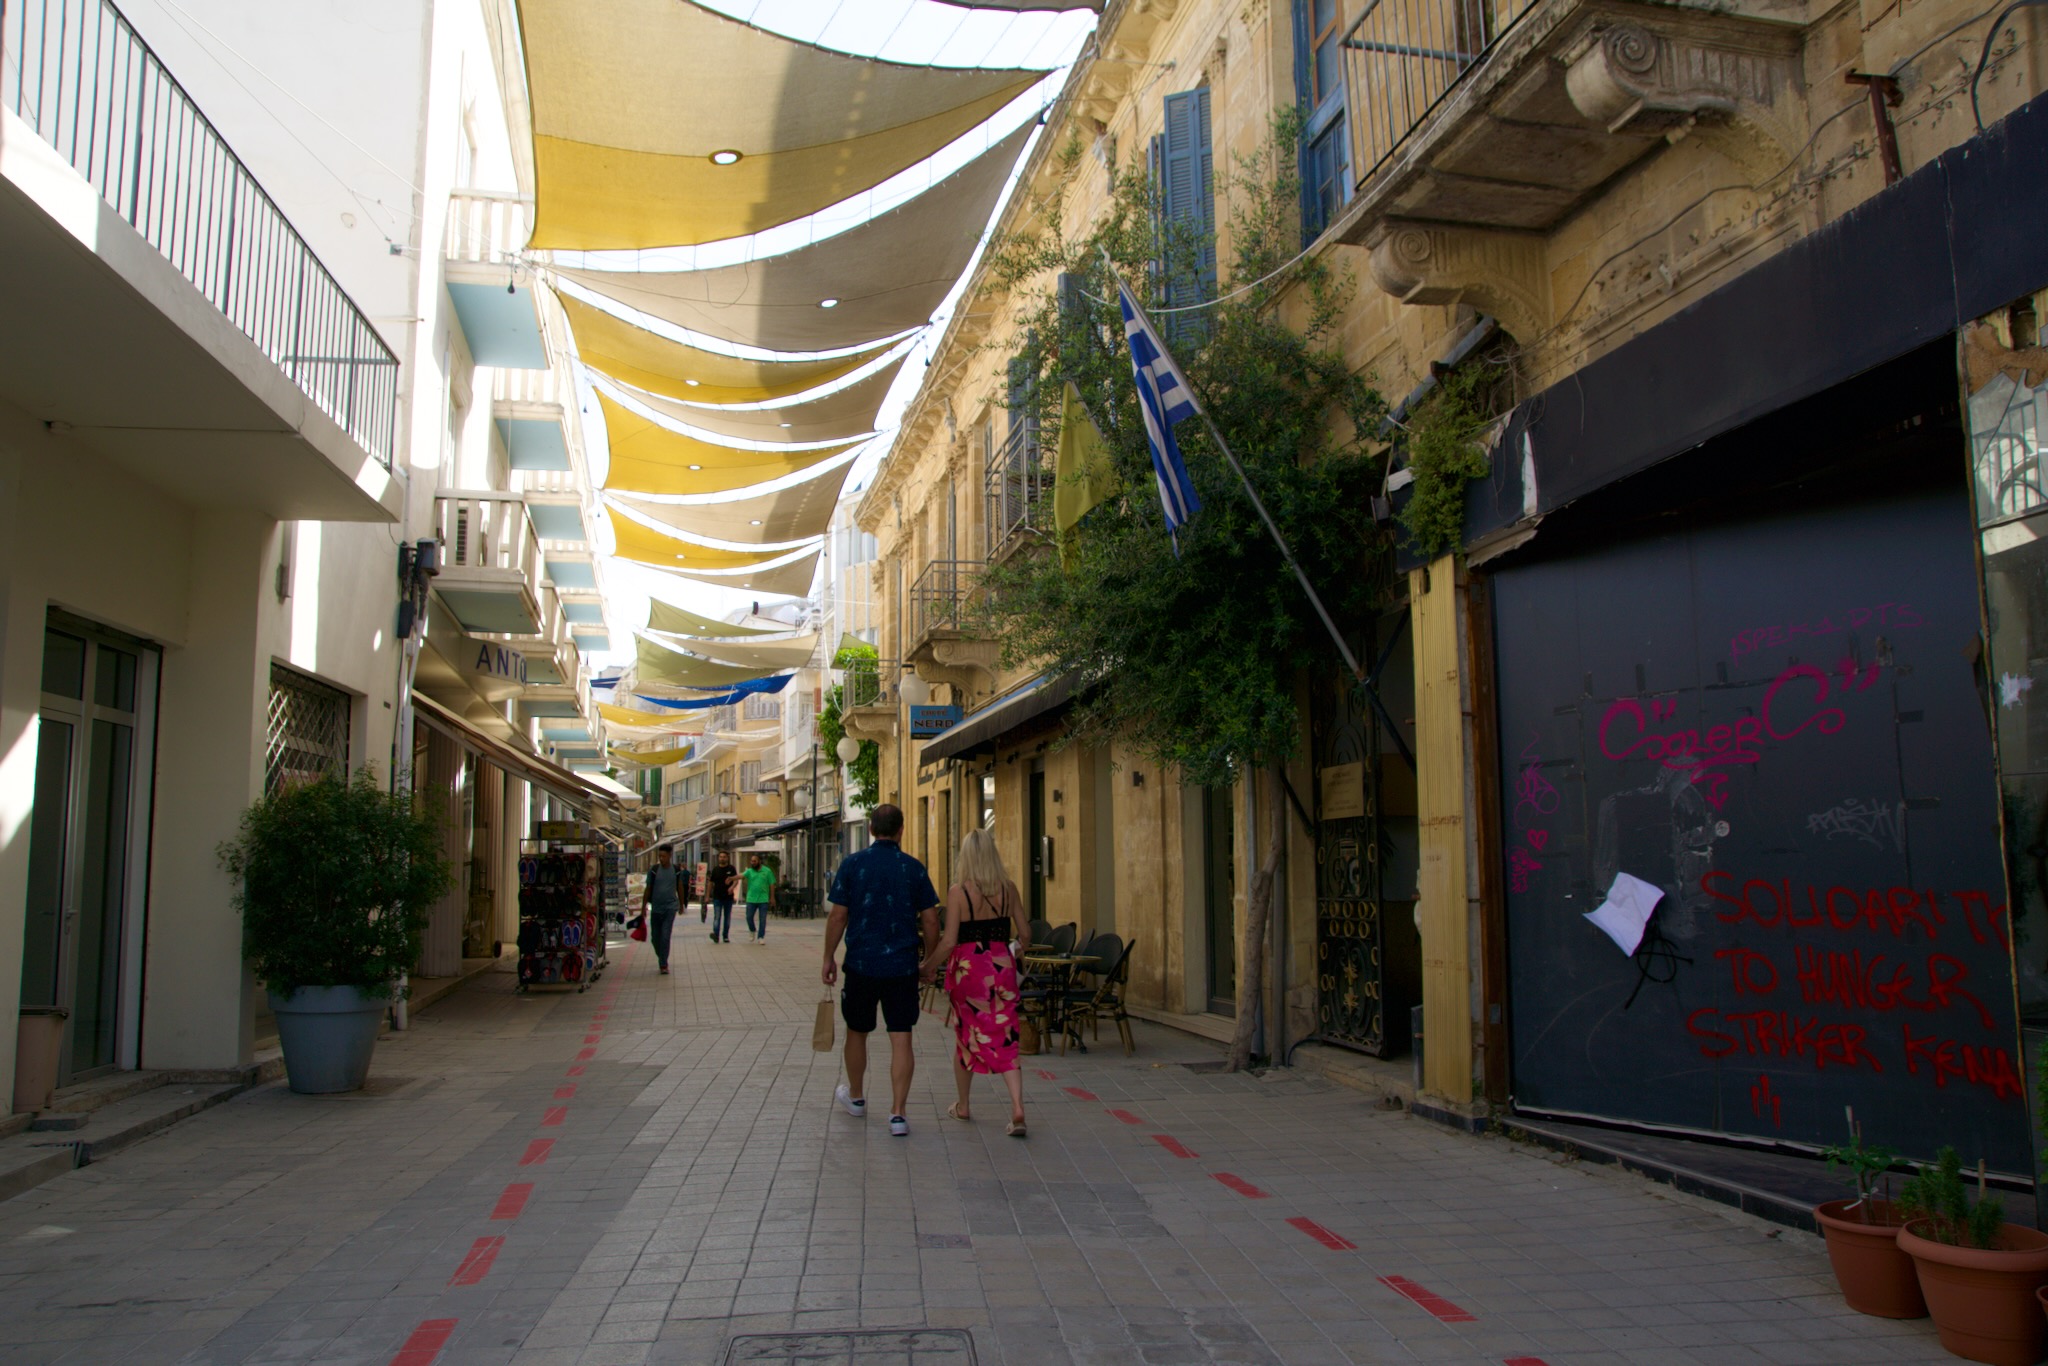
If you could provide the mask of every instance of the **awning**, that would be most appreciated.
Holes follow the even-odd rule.
[[[416,718],[509,774],[543,789],[585,815],[616,815],[625,805],[616,795],[585,776],[571,773],[482,732],[443,705],[416,691],[413,695]]]
[[[723,622],[658,599],[650,599],[647,625],[650,629],[676,635],[743,638],[786,634],[795,627],[783,629],[765,629]]]
[[[866,439],[875,434],[875,423],[884,400],[910,352],[883,364],[875,373],[816,399],[770,407],[713,406],[643,391],[630,395],[646,408],[674,422],[711,435],[745,441],[791,443]]]
[[[518,9],[533,129],[536,214],[530,245],[537,249],[613,249],[693,244],[750,234],[819,211],[913,165],[972,129],[1042,78],[1040,71],[938,68],[851,56],[772,34],[683,0],[523,0]]]
[[[894,340],[884,342],[853,355],[807,360],[748,359],[711,352],[652,332],[563,291],[556,293],[569,320],[580,359],[590,367],[642,391],[704,403],[731,404],[763,402],[792,397],[841,379],[876,359]]]
[[[920,762],[962,757],[974,752],[993,749],[998,740],[1025,723],[1049,714],[1071,702],[1076,690],[1074,676],[1069,674],[1050,678],[1041,676],[982,707],[962,719],[959,723],[921,748]]]
[[[604,486],[610,490],[666,495],[712,494],[733,491],[812,468],[856,449],[860,441],[838,442],[820,446],[749,449],[700,439],[671,429],[626,407],[600,388],[596,391],[607,434],[611,460]]]
[[[604,509],[612,532],[616,557],[668,568],[682,567],[717,570],[752,568],[780,558],[803,547],[794,545],[768,549],[731,550],[693,540],[638,521],[637,510],[624,513],[613,503]]]
[[[657,522],[684,535],[735,544],[787,544],[823,535],[828,529],[841,492],[852,469],[852,461],[803,482],[749,498],[709,503],[657,502],[618,493],[609,498],[637,518]]]
[[[818,813],[814,816],[808,814],[768,826],[757,832],[757,837],[770,837],[803,830],[816,826],[827,826],[839,820],[839,809],[835,807]]]
[[[770,669],[791,669],[806,667],[815,656],[819,637],[814,633],[782,641],[756,642],[703,640],[690,637],[665,636],[664,642],[723,663]]]
[[[578,775],[582,780],[612,795],[622,808],[628,810],[636,810],[644,803],[641,794],[603,773],[588,772]]]
[[[693,572],[668,566],[657,566],[663,572],[713,586],[746,590],[764,596],[785,596],[800,597],[809,593],[815,578],[820,552],[813,550],[788,563],[765,569],[719,574]]]
[[[694,271],[610,271],[556,266],[557,276],[641,313],[702,335],[772,351],[823,352],[856,345],[925,325],[965,270],[1035,123],[1029,120],[981,155],[914,198],[859,225],[808,246],[734,265]]]
[[[636,682],[649,681],[677,686],[709,689],[727,687],[762,676],[772,670],[759,667],[724,664],[682,653],[642,636],[636,640]]]

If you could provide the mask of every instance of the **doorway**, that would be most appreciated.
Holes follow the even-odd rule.
[[[132,1037],[141,999],[136,969],[144,903],[158,655],[154,648],[52,612],[46,626],[20,998],[22,1006],[59,1006],[69,1011],[57,1080],[64,1085],[137,1062]]]
[[[1205,871],[1204,898],[1208,966],[1207,1011],[1219,1014],[1233,1014],[1236,1007],[1235,868],[1233,791],[1228,788],[1206,788],[1202,796]]]
[[[1046,882],[1050,874],[1050,851],[1045,822],[1045,777],[1042,767],[1036,761],[1030,774],[1027,807],[1027,846],[1030,872],[1028,896],[1030,919],[1045,921]]]

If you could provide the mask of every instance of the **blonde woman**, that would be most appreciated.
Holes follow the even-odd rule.
[[[953,1068],[959,1098],[946,1115],[964,1122],[971,1119],[969,1096],[974,1073],[1002,1075],[1012,1101],[1008,1136],[1025,1138],[1026,1130],[1019,1065],[1019,991],[1015,944],[1028,942],[1028,919],[1016,886],[1008,878],[991,834],[975,829],[963,840],[956,863],[959,879],[947,892],[941,938],[924,965],[927,974],[941,969],[957,1022],[957,1042]]]

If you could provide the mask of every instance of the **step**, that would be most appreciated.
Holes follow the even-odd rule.
[[[0,1139],[0,1200],[8,1199],[80,1166],[103,1159],[125,1147],[250,1089],[242,1080],[177,1082],[160,1080],[154,1087],[98,1107],[84,1116],[84,1124],[62,1133],[37,1129]]]

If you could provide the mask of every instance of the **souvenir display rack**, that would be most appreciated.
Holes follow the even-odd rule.
[[[584,991],[606,968],[604,844],[591,830],[566,822],[541,822],[538,838],[521,842],[518,990],[549,989]]]

